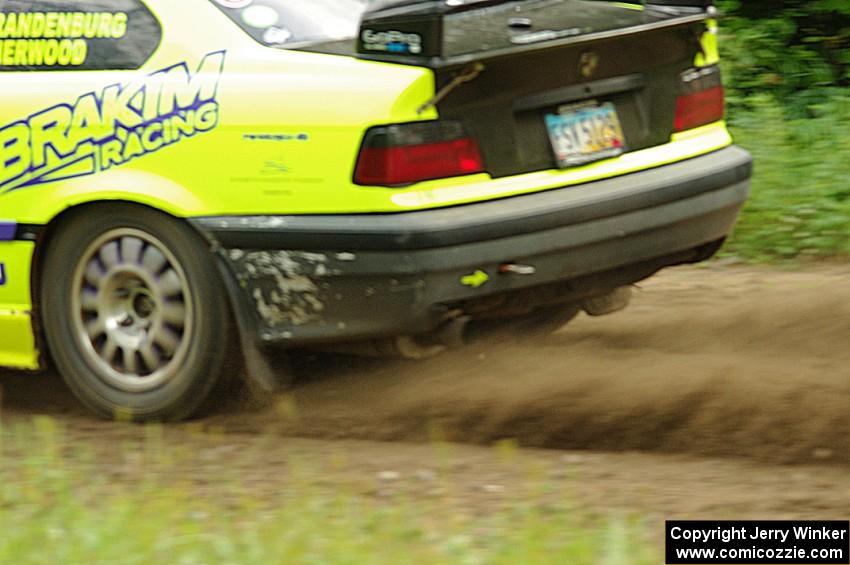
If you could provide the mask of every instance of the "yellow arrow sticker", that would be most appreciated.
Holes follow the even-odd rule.
[[[466,286],[469,286],[474,288],[478,288],[488,282],[490,277],[487,273],[481,270],[477,270],[472,274],[468,275],[461,278],[461,283]]]

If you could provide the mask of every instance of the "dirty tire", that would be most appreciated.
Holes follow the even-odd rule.
[[[49,351],[65,381],[83,404],[104,418],[140,421],[170,421],[188,418],[204,403],[219,379],[225,360],[228,341],[228,316],[226,299],[212,256],[201,237],[185,223],[147,208],[120,204],[109,204],[76,212],[57,227],[46,254],[40,287],[41,317]]]
[[[526,341],[546,336],[559,330],[579,314],[581,308],[579,304],[556,304],[537,308],[525,314],[512,317],[474,320],[469,323],[466,333],[466,340],[471,343],[486,341],[515,340]]]

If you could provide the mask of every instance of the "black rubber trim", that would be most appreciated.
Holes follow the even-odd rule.
[[[37,241],[39,238],[46,228],[46,226],[33,224],[18,224],[14,239],[18,241]]]
[[[200,217],[189,220],[200,229],[210,234],[225,248],[278,250],[283,249],[311,250],[380,251],[430,249],[504,238],[592,221],[650,208],[696,196],[745,181],[751,176],[752,160],[749,154],[735,145],[706,155],[640,172],[585,184],[479,203],[414,212],[383,214]]]
[[[585,84],[568,86],[540,93],[533,94],[518,98],[513,102],[514,111],[527,111],[582,100],[596,96],[603,96],[640,89],[646,87],[646,81],[643,75],[638,74],[624,76],[601,80]]]

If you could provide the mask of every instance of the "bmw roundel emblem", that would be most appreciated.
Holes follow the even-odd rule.
[[[579,67],[580,75],[584,78],[591,78],[597,73],[600,61],[599,55],[593,51],[586,51],[581,54],[579,62]]]

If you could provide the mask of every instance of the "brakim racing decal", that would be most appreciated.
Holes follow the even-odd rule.
[[[38,184],[48,183],[110,170],[141,156],[158,151],[200,133],[209,131],[217,126],[219,118],[217,91],[225,60],[225,50],[206,55],[193,74],[185,62],[174,65],[127,83],[107,86],[100,93],[92,92],[82,95],[72,104],[60,104],[0,128],[0,193]]]
[[[121,39],[127,34],[128,15],[124,12],[12,12],[6,13],[0,12],[0,63],[5,67],[80,66],[87,61],[89,49],[88,39]]]

